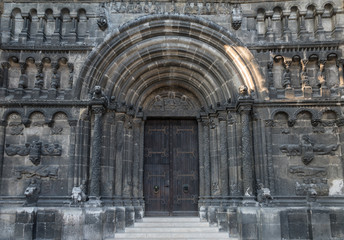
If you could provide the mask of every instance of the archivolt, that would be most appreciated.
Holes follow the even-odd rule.
[[[75,95],[80,99],[86,98],[89,91],[96,85],[101,85],[106,95],[113,96],[120,102],[124,101],[135,106],[140,105],[150,93],[161,87],[176,86],[186,89],[194,94],[203,105],[207,106],[225,102],[230,98],[237,98],[237,88],[245,83],[251,91],[255,91],[258,98],[264,99],[266,94],[264,81],[259,72],[257,65],[248,49],[225,29],[207,20],[198,17],[177,15],[155,15],[142,17],[119,28],[103,43],[89,55],[78,80]]]

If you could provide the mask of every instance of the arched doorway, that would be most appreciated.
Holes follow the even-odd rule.
[[[149,174],[150,169],[144,166],[149,161],[144,158],[150,145],[145,145],[145,138],[154,119],[161,119],[160,128],[168,124],[173,131],[183,119],[193,119],[193,128],[196,128],[195,121],[197,118],[196,145],[192,147],[198,149],[198,191],[195,195],[209,203],[231,195],[242,196],[245,189],[253,189],[252,160],[251,148],[244,155],[246,163],[252,167],[243,169],[244,176],[241,176],[241,165],[239,149],[233,136],[239,132],[235,122],[244,124],[240,141],[251,141],[249,122],[250,100],[240,107],[238,88],[243,85],[248,86],[248,93],[254,93],[255,98],[265,99],[264,82],[248,49],[223,28],[202,18],[176,15],[154,15],[138,19],[123,26],[90,55],[81,73],[78,83],[80,91],[74,95],[85,99],[95,86],[99,84],[110,101],[109,112],[115,115],[114,122],[110,124],[116,133],[114,150],[109,154],[114,160],[114,194],[117,204],[134,205],[138,202],[143,206],[151,194],[144,189],[149,189],[154,192],[155,183],[144,182]],[[165,163],[170,166],[168,179],[160,179],[158,192],[166,185],[166,181],[174,181],[174,175],[179,169],[174,170],[173,164],[179,161],[173,158],[168,160],[162,158],[161,162],[154,162],[157,168]],[[174,206],[170,204],[166,207],[160,207],[155,211],[169,214],[174,212]],[[178,190],[184,192],[190,191],[191,183],[181,182]],[[173,144],[173,136],[161,140]],[[160,157],[165,153],[163,144],[157,152],[161,152]],[[172,153],[178,146],[168,148],[166,152]],[[178,199],[179,193],[173,193],[173,198]],[[164,175],[165,170],[152,175]],[[180,212],[187,212],[190,210],[182,208]],[[171,189],[166,199],[171,198]],[[195,201],[187,195],[188,201]],[[180,174],[193,175],[189,172]],[[183,123],[186,127],[190,123]]]

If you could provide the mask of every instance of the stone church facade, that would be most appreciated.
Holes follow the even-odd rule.
[[[4,0],[0,5],[0,211],[0,239],[111,239],[147,215],[195,215],[226,232],[234,239],[344,239],[344,115],[343,111],[344,95],[343,53],[344,47],[344,3],[340,0],[295,0],[159,1],[77,1]]]

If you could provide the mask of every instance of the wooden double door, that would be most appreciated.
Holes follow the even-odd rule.
[[[197,215],[198,211],[199,180],[198,169],[198,133],[197,122],[194,120],[147,120],[145,127],[144,152],[144,187],[145,209],[146,215]]]

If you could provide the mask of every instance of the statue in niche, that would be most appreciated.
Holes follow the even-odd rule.
[[[86,202],[88,198],[86,194],[86,182],[84,179],[79,187],[73,187],[72,192],[71,199],[72,197],[72,203],[77,204],[82,202]]]
[[[24,194],[26,198],[26,202],[23,204],[26,206],[35,206],[37,202],[39,197],[40,189],[41,182],[37,179],[31,179],[29,186],[26,188]]]

